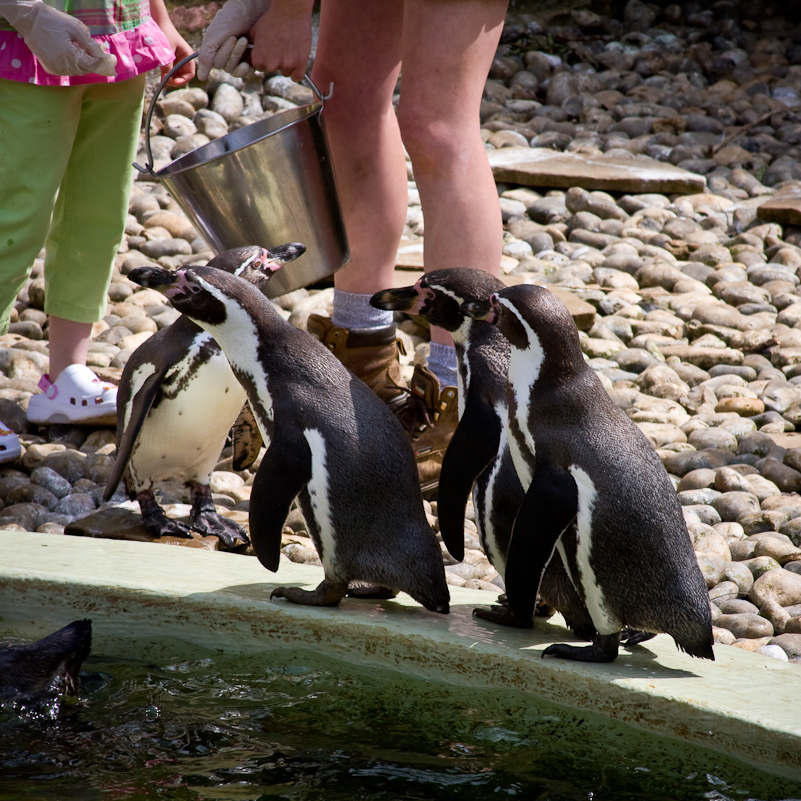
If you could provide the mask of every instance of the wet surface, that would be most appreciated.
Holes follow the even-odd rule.
[[[265,657],[259,668],[228,658],[167,662],[160,665],[95,656],[88,662],[80,704],[34,711],[0,707],[0,799],[186,799],[394,799],[481,799],[493,797],[547,798],[556,801],[579,799],[641,799],[645,801],[712,799],[779,799],[801,794],[801,785],[783,784],[712,753],[688,755],[660,738],[635,738],[621,725],[545,703],[520,705],[514,693],[480,691],[415,680],[377,669],[366,671],[298,651]]]
[[[403,594],[388,602],[347,599],[337,609],[317,609],[268,599],[276,583],[313,587],[321,580],[322,569],[282,561],[278,574],[271,574],[254,561],[231,554],[171,548],[152,548],[148,544],[30,534],[22,542],[9,532],[0,532],[0,628],[31,640],[77,617],[92,617],[94,652],[164,664],[204,656],[234,658],[242,669],[260,669],[267,657],[301,647],[318,656],[475,692],[473,704],[500,691],[514,693],[504,712],[510,720],[539,700],[571,708],[575,714],[594,714],[612,724],[629,726],[638,741],[667,737],[689,749],[745,760],[750,764],[801,781],[798,720],[791,702],[801,691],[801,679],[795,666],[728,647],[716,647],[716,661],[694,660],[678,652],[670,637],[660,635],[603,666],[540,658],[541,650],[552,642],[570,641],[557,619],[539,622],[533,630],[502,630],[472,619],[472,608],[486,602],[488,593],[451,587],[452,613],[446,616],[427,612]]]

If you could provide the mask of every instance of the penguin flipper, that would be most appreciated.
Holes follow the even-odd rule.
[[[249,526],[251,542],[259,560],[269,571],[276,572],[279,565],[282,531],[292,503],[311,478],[311,455],[308,444],[300,432],[281,435],[281,430],[290,426],[276,427],[275,434],[254,478],[249,509]]]
[[[542,577],[560,537],[576,518],[578,506],[578,492],[574,479],[566,469],[538,456],[536,473],[516,517],[510,542],[505,575],[506,594],[512,611],[525,621],[532,617]]]
[[[131,406],[131,413],[128,424],[118,445],[117,456],[104,490],[103,500],[108,501],[113,495],[128,465],[135,444],[143,424],[160,390],[164,377],[164,373],[160,371],[149,376],[144,382],[133,398]]]
[[[446,547],[453,558],[460,561],[464,558],[464,526],[465,510],[472,487],[478,477],[497,454],[500,441],[497,416],[480,403],[472,402],[469,395],[463,412],[444,457],[439,481],[438,512],[441,536]]]
[[[249,467],[256,459],[263,444],[263,440],[250,405],[246,401],[232,428],[232,446],[233,453],[232,464],[234,471],[240,471]]]

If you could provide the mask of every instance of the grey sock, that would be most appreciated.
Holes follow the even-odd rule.
[[[394,321],[394,314],[391,310],[387,311],[374,308],[370,304],[371,294],[353,293],[335,289],[334,294],[332,321],[335,327],[349,328],[362,328],[391,325]]]
[[[428,362],[428,369],[436,376],[439,381],[441,390],[449,386],[457,387],[457,361],[455,347],[432,342],[431,341]]]

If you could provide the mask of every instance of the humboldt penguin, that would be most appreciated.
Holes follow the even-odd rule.
[[[173,306],[213,336],[222,348],[236,376],[245,389],[267,449],[253,483],[249,514],[251,543],[261,563],[272,572],[278,569],[283,525],[296,496],[323,565],[324,579],[313,592],[295,587],[277,587],[271,595],[301,604],[335,606],[356,582],[405,592],[430,611],[449,612],[449,598],[440,548],[425,516],[415,463],[401,424],[372,391],[349,371],[315,337],[286,323],[268,299],[246,281],[218,270],[198,267],[171,272],[157,268],[137,268],[130,273],[131,280],[163,292]]]
[[[512,345],[508,376],[508,418],[509,444],[517,473],[526,493],[514,524],[507,558],[506,589],[509,606],[523,619],[531,613],[543,573],[556,548],[578,593],[584,601],[597,632],[590,647],[554,643],[542,654],[589,662],[608,662],[616,659],[622,632],[627,628],[671,634],[679,648],[696,657],[714,659],[712,627],[707,589],[695,557],[675,490],[650,442],[612,401],[592,369],[584,361],[577,329],[567,309],[551,292],[541,287],[521,284],[493,294],[487,302],[467,302],[461,307],[468,316],[495,324]]]
[[[91,647],[91,620],[78,620],[35,642],[23,644],[11,643],[0,643],[0,698],[7,698],[24,703],[44,701],[64,696],[76,696],[80,685],[79,674],[81,665],[88,655]]]
[[[464,520],[466,503],[472,487],[476,523],[482,548],[502,578],[506,574],[506,558],[515,517],[525,494],[513,464],[506,433],[506,396],[510,343],[494,325],[465,316],[460,307],[467,301],[484,301],[506,285],[488,272],[464,268],[434,270],[425,274],[413,286],[386,290],[376,293],[371,300],[372,306],[419,316],[452,333],[458,361],[459,423],[443,460],[437,509],[442,539],[451,555],[460,561],[464,556]],[[580,637],[592,640],[595,630],[586,608],[570,582],[558,557],[549,563],[542,581],[539,594],[547,607],[537,609],[547,613],[548,606],[562,613],[569,627]],[[531,618],[521,619],[506,605],[501,595],[501,606],[474,609],[475,616],[500,624],[524,627],[531,626]]]
[[[248,541],[242,526],[218,513],[211,497],[210,478],[230,430],[234,426],[235,450],[234,469],[241,470],[253,462],[262,444],[250,422],[245,394],[215,340],[184,315],[146,340],[129,358],[122,375],[118,393],[117,457],[103,497],[109,500],[123,476],[129,497],[139,501],[143,524],[157,536],[192,537],[192,531],[217,536],[227,550]],[[268,250],[255,246],[235,248],[213,258],[207,266],[238,275],[263,289],[276,271],[305,252],[304,244],[290,243]],[[181,479],[191,492],[190,526],[166,516],[155,498],[154,486],[159,481]]]

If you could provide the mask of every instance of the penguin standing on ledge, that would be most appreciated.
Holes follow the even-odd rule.
[[[372,297],[371,304],[377,308],[421,316],[429,322],[450,332],[454,341],[458,361],[459,423],[444,458],[439,485],[438,514],[442,539],[453,558],[460,560],[464,558],[464,520],[466,503],[472,488],[476,523],[482,548],[501,576],[505,575],[507,553],[515,517],[525,494],[512,461],[506,434],[507,403],[506,393],[510,343],[494,325],[465,316],[460,306],[469,301],[483,301],[505,288],[505,283],[483,270],[454,268],[431,271],[420,278],[413,286],[380,291]],[[586,608],[557,558],[550,561],[542,580],[540,595],[544,602],[562,613],[569,627],[582,639],[592,639],[596,632]],[[505,603],[488,609],[476,608],[473,613],[478,617],[498,624],[522,627],[532,626],[531,618],[521,620]]]
[[[323,565],[325,578],[314,591],[280,586],[271,594],[300,604],[336,606],[354,581],[406,592],[430,611],[449,612],[449,598],[440,548],[425,516],[415,463],[401,424],[373,392],[341,364],[318,339],[286,323],[267,298],[247,282],[219,270],[197,267],[174,272],[148,267],[132,270],[129,279],[162,292],[177,310],[186,315],[216,339],[245,390],[267,448],[253,483],[249,515],[251,540],[260,562],[271,571],[278,570],[283,523],[296,496]]]
[[[542,653],[578,661],[611,662],[617,655],[623,629],[670,633],[679,648],[693,656],[714,659],[712,627],[707,589],[696,560],[675,490],[649,441],[610,398],[593,371],[584,361],[577,330],[567,309],[552,293],[542,287],[521,285],[502,290],[483,302],[468,302],[461,307],[468,316],[495,324],[512,345],[508,378],[508,414],[509,440],[515,466],[526,494],[514,525],[507,558],[506,585],[508,603],[521,619],[531,614],[542,575],[556,548],[572,582],[587,607],[597,632],[590,647],[554,643]]]
[[[234,469],[243,470],[256,458],[262,443],[255,430],[248,430],[246,396],[215,340],[185,316],[147,339],[129,358],[121,378],[118,397],[117,458],[104,492],[104,500],[110,499],[124,475],[129,498],[138,500],[144,525],[157,536],[192,537],[192,531],[218,537],[227,549],[249,541],[242,526],[218,513],[213,502],[209,482],[229,432],[234,425]],[[232,249],[212,259],[208,266],[238,275],[262,289],[268,283],[273,273],[305,252],[305,246],[296,242],[269,249],[253,246]],[[191,526],[167,518],[154,496],[154,483],[172,479],[183,480],[191,492]]]

